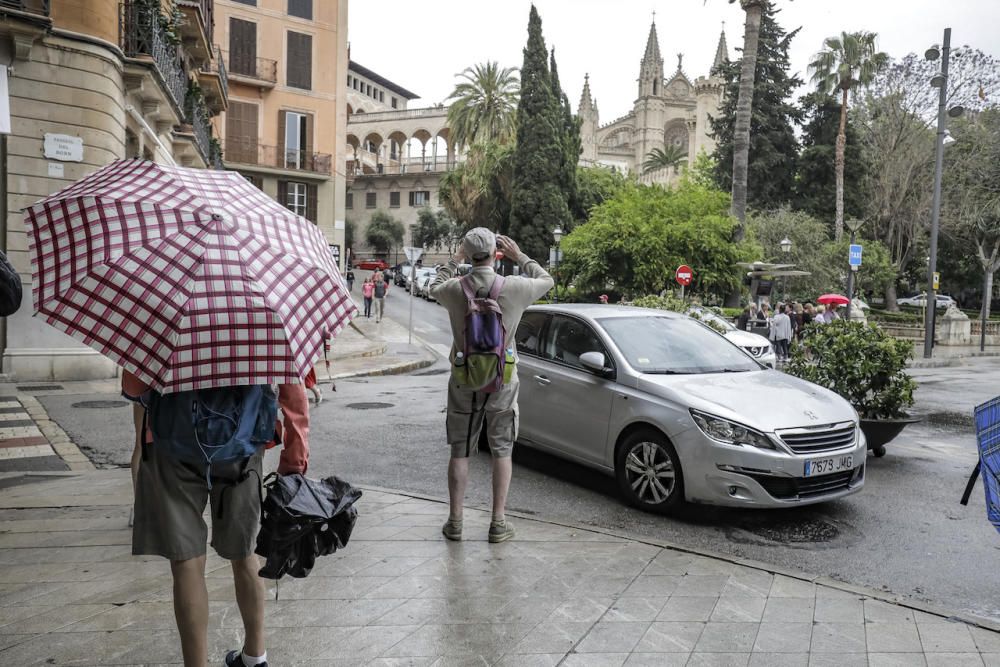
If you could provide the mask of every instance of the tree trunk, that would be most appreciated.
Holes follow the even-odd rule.
[[[746,15],[745,29],[739,91],[735,117],[732,189],[732,215],[736,217],[739,223],[734,233],[734,241],[742,241],[745,231],[744,227],[747,199],[747,188],[750,129],[760,27],[762,18],[762,2],[758,0],[750,0],[743,3]]]
[[[899,307],[897,303],[897,291],[895,281],[893,281],[885,288],[885,310],[892,312],[899,312]]]
[[[981,312],[981,316],[983,320],[988,321],[991,313],[991,299],[993,290],[994,276],[994,271],[987,270],[985,273],[983,301]]]
[[[846,87],[843,91],[839,129],[836,141],[835,167],[836,177],[836,206],[835,229],[835,240],[840,241],[843,235],[844,223],[844,178],[846,135],[846,128],[849,91]]]

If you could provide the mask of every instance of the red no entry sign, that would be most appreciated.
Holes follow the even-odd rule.
[[[683,286],[688,286],[692,282],[693,274],[692,268],[686,265],[682,265],[676,270],[675,277],[677,282]]]

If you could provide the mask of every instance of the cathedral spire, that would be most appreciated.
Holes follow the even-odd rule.
[[[591,92],[589,84],[589,72],[585,76],[585,80],[578,108],[578,114],[581,115],[585,113],[590,112],[594,109],[594,102],[591,96]]]
[[[641,62],[639,80],[639,97],[659,95],[664,77],[663,60],[659,47],[655,21],[651,25],[644,55]]]
[[[724,27],[724,22],[717,47],[712,69],[713,71],[721,65],[728,61],[728,50]]]
[[[656,28],[655,18],[651,25],[649,34],[641,66],[644,71],[648,67],[654,67],[658,64],[662,65],[663,60],[661,56]]]

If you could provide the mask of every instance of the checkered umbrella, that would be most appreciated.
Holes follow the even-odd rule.
[[[299,382],[321,355],[325,335],[336,335],[357,313],[322,233],[313,224],[271,200],[237,173],[172,167],[132,159],[113,163],[26,209],[36,316],[102,353],[163,393],[223,386]]]

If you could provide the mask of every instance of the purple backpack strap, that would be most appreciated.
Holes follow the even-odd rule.
[[[476,297],[475,293],[473,289],[472,280],[472,275],[470,274],[461,279],[460,283],[462,286],[463,291],[468,301],[473,301]]]
[[[462,288],[467,300],[471,301],[477,298],[475,291],[473,290],[472,275],[470,274],[461,279]],[[496,301],[505,282],[504,276],[497,274],[489,293],[488,298]]]
[[[489,298],[495,301],[499,298],[500,292],[505,282],[505,278],[498,274],[495,278],[494,282],[490,290]]]

